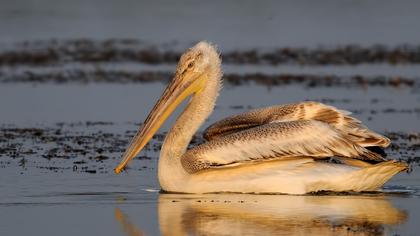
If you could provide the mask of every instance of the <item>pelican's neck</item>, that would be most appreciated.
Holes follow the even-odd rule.
[[[206,85],[202,90],[193,95],[188,105],[178,118],[166,136],[162,146],[160,154],[158,171],[159,181],[162,189],[169,191],[172,189],[177,189],[175,185],[183,184],[181,180],[189,175],[183,168],[181,164],[180,158],[187,150],[189,144],[193,136],[207,118],[213,111],[220,87],[221,87],[221,73],[220,68],[213,68],[210,72],[202,76],[208,76]]]

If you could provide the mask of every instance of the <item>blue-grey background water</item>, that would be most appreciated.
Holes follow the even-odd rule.
[[[417,235],[420,207],[420,176],[418,170],[420,139],[420,68],[417,51],[420,46],[420,32],[418,28],[420,3],[413,1],[210,1],[206,2],[192,1],[63,1],[40,0],[36,1],[0,1],[0,235],[160,235],[288,235],[292,234],[337,235]],[[160,137],[156,137],[126,173],[116,176],[112,170],[118,163],[125,146],[158,98],[176,65],[173,60],[152,60],[154,55],[142,59],[104,54],[98,58],[83,59],[78,53],[94,54],[100,51],[126,49],[130,52],[145,48],[152,52],[181,52],[199,40],[207,40],[216,43],[223,54],[235,52],[272,52],[279,49],[306,50],[300,57],[276,63],[257,62],[228,57],[223,67],[226,77],[237,75],[238,82],[226,81],[215,110],[206,125],[228,115],[263,106],[307,100],[316,100],[351,111],[373,130],[389,135],[395,143],[387,152],[390,158],[409,161],[413,167],[411,173],[402,173],[391,180],[380,194],[308,196],[218,194],[214,195],[190,195],[160,194],[156,174]],[[353,51],[363,47],[380,54],[388,49],[401,48],[397,53],[413,52],[412,59],[366,60],[359,63],[329,59],[320,64],[313,50],[326,51],[351,45]],[[290,77],[302,76],[287,83],[281,83],[269,76],[286,75]],[[178,112],[159,131],[165,133]],[[333,76],[335,83],[325,83]],[[158,79],[145,83],[153,76]],[[243,81],[246,76],[252,81]]]

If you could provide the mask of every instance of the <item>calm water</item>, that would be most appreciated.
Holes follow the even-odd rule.
[[[370,45],[380,43],[390,45],[405,43],[418,44],[420,39],[420,33],[417,29],[419,2],[414,0],[392,1],[383,2],[378,0],[337,2],[328,0],[316,1],[301,0],[297,1],[241,1],[241,5],[234,1],[222,1],[196,2],[191,0],[150,2],[131,0],[116,1],[82,0],[69,1],[59,0],[17,0],[15,1],[2,1],[0,11],[0,42],[9,42],[56,38],[60,39],[77,38],[95,38],[99,39],[120,38],[138,38],[155,43],[166,43],[175,41],[185,44],[204,39],[217,43],[223,50],[236,48],[331,45],[344,44],[355,44]]]
[[[160,193],[156,175],[158,151],[150,150],[142,154],[151,158],[135,159],[127,173],[116,176],[111,170],[118,164],[122,151],[106,152],[107,159],[95,161],[93,154],[53,158],[42,156],[50,150],[65,144],[23,134],[13,141],[2,141],[1,148],[19,141],[18,151],[33,149],[35,154],[13,157],[13,153],[0,153],[0,235],[243,235],[419,235],[420,208],[419,139],[397,140],[398,148],[387,150],[390,158],[407,160],[414,159],[412,173],[401,173],[385,185],[383,194],[301,196],[224,194],[190,195]],[[420,4],[416,1],[351,1],[341,3],[334,1],[266,1],[262,4],[251,1],[238,2],[210,1],[205,3],[189,1],[147,3],[133,0],[115,1],[50,1],[18,1],[0,2],[0,49],[12,47],[15,42],[58,39],[109,39],[134,38],[156,45],[184,48],[195,41],[205,39],[217,43],[222,50],[261,48],[265,49],[294,46],[315,47],[319,45],[334,46],[348,44],[367,45],[382,44],[393,46],[406,43],[416,45],[420,42],[418,11]],[[88,137],[113,134],[120,140],[128,141],[129,137],[145,117],[164,88],[162,83],[134,83],[130,84],[92,83],[85,84],[75,83],[56,84],[52,83],[0,83],[0,128],[35,128],[54,133],[58,126],[65,137]],[[270,87],[250,84],[241,86],[225,85],[214,113],[204,125],[209,124],[228,115],[263,106],[307,100],[321,101],[350,111],[372,129],[381,133],[420,134],[420,90],[414,86],[320,87],[308,88],[298,84],[276,87]],[[231,73],[295,74],[353,76],[398,76],[418,78],[420,74],[420,65],[363,64],[358,66],[224,65],[224,71]],[[53,72],[81,70],[174,71],[175,64],[146,65],[131,63],[71,63],[57,65],[29,66],[0,66],[0,76],[32,72]],[[85,145],[92,149],[102,148],[104,143],[93,141]],[[167,131],[179,111],[163,127],[161,132]],[[83,124],[98,121],[107,123],[91,126]],[[151,147],[162,141],[152,140]]]
[[[84,166],[102,171],[91,174],[72,170],[75,162],[86,158],[61,159],[57,158],[49,160],[35,155],[30,158],[24,167],[19,166],[20,158],[12,159],[3,156],[1,160],[11,162],[1,169],[0,234],[5,235],[22,235],[32,233],[50,235],[58,233],[62,235],[89,234],[100,235],[154,235],[158,234],[173,235],[213,235],[296,234],[334,235],[339,234],[372,235],[383,234],[416,235],[420,209],[420,178],[416,165],[410,174],[401,173],[386,185],[386,194],[378,194],[347,196],[326,196],[242,195],[227,194],[209,195],[186,195],[160,194],[156,176],[157,152],[147,151],[150,160],[134,160],[130,172],[117,176],[111,171],[119,161],[120,153],[108,154],[113,158],[100,162],[88,161]],[[80,121],[113,121],[111,125],[92,127],[77,126],[64,128],[70,132],[85,134],[95,130],[105,131],[118,134],[138,128],[133,122],[141,121],[165,85],[158,83],[147,84],[123,85],[100,84],[80,85],[50,85],[16,84],[0,86],[0,105],[3,109],[1,123],[21,127],[51,127],[57,122],[76,123]],[[357,116],[369,126],[380,132],[391,131],[418,132],[419,113],[372,113],[370,109],[383,110],[389,107],[411,109],[417,107],[420,95],[409,88],[368,88],[368,90],[335,88],[331,89],[322,88],[306,89],[296,86],[275,87],[251,86],[226,87],[222,93],[218,105],[208,123],[227,115],[258,106],[309,99],[321,100],[326,98],[335,105],[345,109],[358,111]],[[57,172],[42,167],[60,167]],[[26,145],[32,146],[30,139]]]

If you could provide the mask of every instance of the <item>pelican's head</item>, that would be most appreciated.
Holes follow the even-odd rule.
[[[214,46],[206,42],[200,42],[193,47],[187,50],[181,57],[178,64],[174,78],[167,87],[139,130],[132,140],[129,146],[123,156],[123,161],[115,168],[115,173],[120,173],[128,163],[132,159],[140,152],[169,116],[181,102],[191,95],[198,93],[205,87],[209,79],[213,79],[208,76],[212,71],[219,71],[221,62],[219,54]]]

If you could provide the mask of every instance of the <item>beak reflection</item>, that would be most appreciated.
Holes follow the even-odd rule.
[[[145,234],[133,224],[123,212],[117,207],[114,212],[115,219],[117,220],[120,225],[122,229],[127,235],[132,236],[144,236]]]

